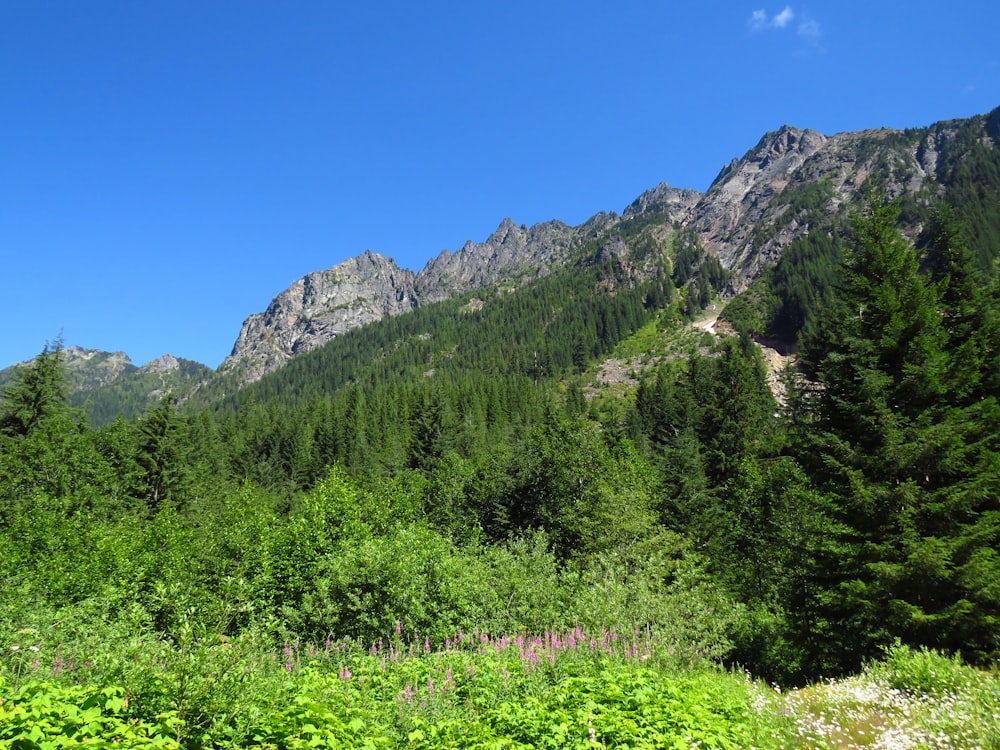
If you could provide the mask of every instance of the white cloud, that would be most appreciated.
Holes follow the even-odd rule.
[[[747,22],[751,33],[770,31],[792,30],[802,41],[805,47],[797,52],[804,53],[826,52],[822,40],[823,34],[820,24],[808,15],[796,12],[790,5],[786,5],[780,12],[772,16],[764,9],[754,10]]]
[[[775,28],[785,28],[791,21],[795,15],[790,6],[786,6],[777,16],[775,16],[772,23]]]
[[[767,14],[765,10],[761,9],[753,12],[749,23],[752,30],[757,31],[765,29],[768,25]]]
[[[771,29],[783,29],[789,26],[796,16],[795,12],[791,6],[785,6],[784,9],[772,17],[769,16],[766,10],[762,9],[753,11],[748,23],[751,31],[761,31]],[[809,24],[809,19],[803,21],[802,25]]]

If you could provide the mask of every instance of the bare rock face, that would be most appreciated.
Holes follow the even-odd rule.
[[[752,231],[761,220],[774,197],[789,185],[795,172],[828,141],[828,137],[815,132],[785,126],[775,132],[767,134],[747,155],[725,167],[693,210],[689,225],[696,229],[703,244],[709,252],[718,256],[724,267],[732,269],[745,260]]]
[[[74,391],[110,384],[126,374],[136,370],[135,366],[124,352],[109,352],[85,349],[78,346],[68,346],[61,350],[63,362]]]
[[[327,270],[308,274],[276,297],[264,312],[251,315],[245,322],[231,353],[221,365],[220,370],[232,369],[238,365],[244,369],[240,379],[249,383],[278,368],[292,357],[323,345],[336,335],[391,315],[411,311],[416,305],[414,275],[383,256],[368,251]]]
[[[613,286],[625,284],[663,259],[650,257],[646,266],[629,265],[627,245],[613,231],[620,222],[647,215],[660,227],[651,232],[655,246],[666,247],[675,226],[694,232],[704,248],[732,273],[727,296],[738,294],[778,260],[787,246],[808,233],[816,216],[835,216],[856,199],[869,177],[875,175],[891,195],[938,189],[941,156],[970,120],[954,120],[911,131],[875,130],[831,135],[785,126],[766,134],[753,149],[724,167],[706,193],[669,187],[665,182],[643,193],[621,215],[601,212],[576,228],[555,220],[525,228],[506,218],[484,243],[467,242],[459,251],[443,251],[416,275],[369,251],[332,268],[305,276],[275,298],[265,312],[249,316],[223,369],[240,368],[240,381],[247,383],[275,369],[296,355],[323,345],[340,332],[460,294],[501,283],[517,287],[575,259],[574,251],[590,240],[601,242],[600,258],[617,262]],[[982,139],[1000,141],[1000,108],[983,121]]]
[[[170,354],[166,354],[148,362],[138,369],[142,373],[161,373],[168,372],[179,369],[181,363],[177,358]]]
[[[802,212],[788,197],[792,191],[820,183],[827,185],[831,196],[822,211],[830,216],[858,199],[867,179],[877,174],[890,196],[926,189],[938,180],[939,156],[966,120],[942,122],[923,130],[903,131],[884,129],[842,133],[831,136],[786,126],[765,135],[755,148],[725,167],[682,224],[695,230],[705,249],[719,258],[723,266],[733,272],[730,294],[739,293],[779,259],[788,244],[808,233],[810,227]]]
[[[516,225],[507,217],[484,243],[467,242],[463,248],[453,253],[447,250],[428,262],[416,277],[416,290],[422,305],[448,299],[459,290],[476,290],[505,280],[517,281],[546,274],[551,267],[564,264],[576,234],[575,230],[562,222],[554,221],[538,224],[529,228]]]
[[[699,192],[694,190],[673,188],[664,182],[651,189],[644,192],[626,208],[623,214],[623,219],[629,219],[651,211],[663,211],[669,216],[671,221],[684,222],[690,218],[691,212],[703,195]]]

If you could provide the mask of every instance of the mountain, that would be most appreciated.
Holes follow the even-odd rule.
[[[184,395],[211,382],[208,392],[219,398],[263,377],[348,331],[463,295],[491,288],[517,289],[604,252],[622,259],[641,244],[646,257],[630,273],[655,274],[657,257],[671,263],[674,284],[683,290],[682,310],[692,315],[715,294],[732,302],[723,316],[745,328],[792,342],[838,258],[849,209],[871,186],[903,201],[906,232],[918,239],[936,203],[947,202],[970,232],[970,246],[987,267],[1000,246],[1000,120],[1000,108],[989,114],[904,130],[879,129],[829,135],[785,125],[764,135],[745,155],[726,164],[705,193],[661,184],[641,194],[621,213],[599,212],[577,227],[555,220],[525,227],[506,217],[484,242],[467,242],[458,251],[445,250],[415,273],[370,250],[325,270],[309,273],[276,296],[266,310],[247,317],[229,355],[214,376],[187,365],[186,376],[172,385]],[[72,353],[80,362],[78,388],[89,392],[122,386],[139,375],[124,354]],[[145,382],[139,389],[155,394],[161,390]]]
[[[516,288],[571,262],[577,249],[588,240],[611,240],[621,220],[658,213],[665,229],[660,239],[667,253],[671,234],[686,230],[704,250],[696,264],[714,256],[727,274],[726,298],[740,294],[779,260],[785,248],[808,234],[819,216],[830,219],[857,200],[865,185],[876,183],[891,196],[907,195],[927,203],[946,194],[953,165],[975,146],[996,152],[997,112],[991,116],[941,122],[926,128],[901,131],[885,129],[827,135],[786,125],[764,135],[753,149],[724,167],[705,193],[660,185],[642,194],[619,215],[600,212],[578,228],[554,220],[525,228],[506,218],[484,243],[468,243],[457,252],[444,251],[415,275],[371,251],[327,270],[308,275],[277,296],[265,312],[248,317],[222,370],[239,373],[241,382],[250,382],[279,367],[293,357],[327,343],[333,336],[388,315],[395,315],[460,294],[503,283]]]
[[[82,409],[91,425],[104,425],[119,416],[129,419],[142,414],[149,406],[168,394],[184,397],[209,380],[213,374],[211,369],[199,363],[166,354],[137,367],[124,352],[111,353],[68,345],[60,350],[69,389],[68,401],[71,406]],[[0,390],[13,379],[23,363],[19,363],[0,371]]]
[[[297,281],[275,298],[264,312],[251,315],[244,323],[231,353],[221,365],[220,371],[237,373],[242,382],[251,382],[276,369],[293,357],[321,346],[338,334],[390,315],[411,311],[416,306],[415,273],[401,269],[391,260],[369,251],[324,271],[311,273]]]
[[[458,252],[444,250],[417,274],[398,267],[394,261],[369,251],[324,271],[308,274],[276,297],[264,312],[251,315],[244,323],[230,356],[223,363],[219,371],[233,374],[245,384],[277,369],[294,356],[321,346],[335,336],[388,315],[397,315],[462,294],[502,284],[515,289],[569,263],[586,242],[599,240],[623,219],[615,214],[601,212],[576,228],[559,221],[542,222],[529,228],[505,218],[494,233],[482,243],[467,242]],[[699,196],[695,191],[679,190],[662,185],[642,195],[626,210],[625,219],[653,210],[666,211],[670,220],[679,220]]]

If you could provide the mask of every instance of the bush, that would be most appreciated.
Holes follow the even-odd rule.
[[[984,679],[978,670],[962,663],[960,656],[948,657],[937,651],[922,647],[917,651],[898,642],[885,650],[885,658],[868,669],[876,679],[882,679],[889,687],[912,694],[935,696],[958,693],[981,685]]]

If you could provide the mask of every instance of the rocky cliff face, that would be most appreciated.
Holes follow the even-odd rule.
[[[416,306],[415,275],[411,271],[399,268],[393,261],[369,251],[327,270],[311,273],[297,281],[275,298],[264,312],[251,315],[244,323],[230,356],[222,363],[221,370],[242,368],[241,381],[251,382],[276,369],[293,357],[321,346],[337,335],[389,315],[395,315],[412,310]]]
[[[724,267],[734,272],[731,293],[739,292],[777,261],[785,247],[811,229],[804,219],[805,212],[790,195],[809,185],[825,184],[830,193],[823,211],[830,216],[857,199],[868,178],[876,175],[890,196],[923,191],[940,192],[939,169],[941,151],[955,138],[959,127],[966,121],[942,122],[924,130],[898,131],[885,129],[827,135],[786,126],[765,136],[746,156],[727,165],[681,223],[695,230],[707,251],[718,256]]]
[[[248,317],[222,370],[239,370],[241,382],[250,382],[281,366],[291,357],[321,346],[340,332],[460,294],[500,283],[521,285],[571,261],[575,248],[595,238],[614,248],[616,226],[623,221],[653,214],[661,225],[654,238],[663,247],[674,226],[692,230],[708,253],[715,256],[732,273],[729,294],[739,293],[777,260],[786,246],[809,231],[809,212],[803,206],[801,190],[821,183],[822,213],[832,216],[856,198],[869,176],[877,175],[890,194],[937,190],[941,156],[966,121],[956,120],[913,131],[878,130],[830,135],[786,126],[765,135],[753,149],[724,167],[705,194],[661,184],[643,193],[619,215],[600,212],[578,228],[554,220],[525,228],[506,218],[484,243],[467,242],[458,252],[443,251],[415,275],[371,251],[326,270],[307,275],[276,297],[266,311]]]
[[[78,346],[69,346],[62,349],[62,356],[69,383],[73,391],[81,391],[110,384],[124,376],[138,370],[124,352],[108,352],[84,349]]]
[[[696,228],[703,244],[709,252],[718,255],[724,267],[732,269],[746,260],[750,235],[770,206],[773,198],[790,184],[796,171],[829,140],[826,136],[807,130],[800,130],[786,126],[774,133],[767,134],[758,145],[739,161],[735,160],[722,171],[708,191],[695,206],[685,225]]]
[[[703,194],[695,190],[674,188],[664,182],[643,193],[624,210],[622,219],[629,219],[653,211],[665,212],[672,220],[682,221],[690,218],[691,212],[701,198]]]
[[[422,303],[427,304],[447,299],[459,290],[472,290],[482,288],[504,280],[515,282],[545,274],[551,267],[564,264],[576,233],[574,229],[561,222],[555,221],[538,224],[530,228],[516,225],[507,217],[484,243],[467,242],[463,248],[454,253],[446,250],[426,265],[417,276],[417,292]]]

